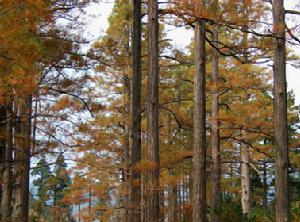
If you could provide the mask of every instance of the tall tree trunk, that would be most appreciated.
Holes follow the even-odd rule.
[[[27,96],[24,100],[19,99],[17,106],[19,106],[18,111],[19,116],[18,122],[15,127],[15,139],[16,143],[15,150],[15,167],[14,165],[15,174],[14,197],[15,197],[13,209],[13,222],[28,222],[29,193],[29,181],[30,159],[31,135],[31,108],[32,100],[31,96]]]
[[[247,217],[250,211],[250,193],[251,189],[250,170],[249,162],[250,160],[250,156],[249,147],[242,143],[240,144],[241,164],[241,186],[242,190],[241,201],[243,214]],[[248,34],[246,31],[248,27],[247,26],[242,26],[241,28],[243,32],[242,39],[242,48],[243,57],[246,63],[248,63],[248,57],[247,53],[248,43]],[[246,0],[242,0],[243,5],[242,10],[242,15],[246,18],[248,17],[249,13],[248,7],[245,1]],[[246,103],[250,98],[250,95],[247,93],[245,100]],[[247,136],[244,130],[242,130],[241,133],[242,137],[243,137]]]
[[[247,216],[249,214],[250,208],[250,180],[249,161],[249,149],[245,145],[241,144],[241,161],[242,159],[241,168],[241,179],[242,195],[241,199],[242,207],[243,214]]]
[[[250,211],[250,193],[251,189],[250,172],[249,164],[250,158],[250,156],[249,147],[242,143],[240,144],[241,162],[241,186],[242,190],[241,201],[243,214],[247,217]],[[247,27],[243,25],[242,29],[243,33],[242,39],[243,49],[243,57],[246,63],[248,62],[247,47],[248,49],[248,34],[246,31]],[[243,6],[242,13],[244,17],[248,17],[249,13],[245,0],[242,0]],[[247,136],[244,130],[241,131],[242,137],[243,137]],[[246,103],[249,99],[250,97],[247,93],[245,100]]]
[[[6,158],[6,131],[7,109],[5,105],[1,105],[0,108],[0,162],[0,182],[1,190],[0,188],[1,203],[3,200],[3,193],[5,188],[3,187],[4,183],[4,175],[6,163],[5,164]],[[3,221],[2,211],[1,209],[1,213],[2,219]]]
[[[211,209],[210,214],[211,222],[219,222],[220,220],[217,211],[220,207],[220,201],[221,185],[220,181],[221,177],[221,173],[220,150],[220,144],[219,121],[219,106],[218,91],[219,69],[218,67],[219,63],[219,57],[217,49],[214,49],[213,52],[212,63],[213,61],[213,83],[214,87],[211,98],[212,105],[211,112],[211,128],[212,126],[211,135],[211,140],[212,160],[213,164],[211,173],[212,183]],[[216,23],[213,28],[214,43],[214,47],[218,48],[218,26]],[[214,10],[216,14],[218,7],[218,0],[214,0]]]
[[[195,64],[194,87],[194,136],[193,159],[193,176],[194,174],[193,183],[193,222],[206,222],[206,94],[205,90],[206,82],[206,63],[205,40],[206,33],[205,30],[205,21],[198,18],[196,18],[195,27]],[[205,5],[205,0],[197,1],[196,0],[195,7],[197,13],[204,9]]]
[[[276,200],[275,202],[276,222],[283,222],[290,221],[289,211],[288,172],[289,159],[288,158],[288,133],[287,110],[287,95],[286,72],[286,60],[285,37],[285,23],[284,0],[273,0],[272,4],[273,16],[273,30],[275,38],[274,41],[275,46],[274,59],[274,108],[275,139],[275,149],[276,153],[275,166],[275,192]]]
[[[159,122],[158,120],[159,112],[158,108],[159,104],[158,96],[159,74],[159,69],[158,58],[159,54],[158,45],[158,33],[159,29],[158,20],[158,4],[157,0],[148,0],[148,29],[149,33],[148,52],[148,69],[149,75],[148,80],[148,84],[147,125],[147,143],[148,159],[154,164],[148,171],[148,198],[147,202],[148,218],[147,222],[155,222],[159,221]]]
[[[141,83],[141,78],[142,74],[141,65],[141,0],[133,0],[133,28],[132,47],[133,61],[132,84],[132,148],[130,158],[130,164],[132,168],[130,175],[131,175],[129,197],[129,205],[133,207],[129,213],[129,221],[136,222],[141,222],[141,172],[133,167],[140,163],[141,159]]]
[[[4,169],[2,185],[1,211],[2,219],[3,222],[7,222],[11,221],[12,205],[12,190],[13,186],[12,175],[12,163],[13,159],[12,155],[13,151],[13,126],[12,121],[13,123],[12,117],[8,112],[8,110],[12,110],[11,106],[6,112],[6,131],[5,135],[6,141],[6,146],[4,164]]]
[[[132,205],[130,205],[130,192],[131,186],[129,169],[130,167],[130,141],[131,121],[130,123],[131,115],[131,92],[130,71],[130,67],[128,67],[124,72],[123,77],[124,81],[123,85],[124,89],[123,101],[124,109],[124,114],[123,112],[124,119],[123,123],[124,127],[124,133],[123,131],[124,139],[124,144],[123,144],[125,160],[125,167],[124,180],[127,191],[124,197],[125,207],[125,217],[122,217],[123,221],[130,221],[129,214],[130,216],[130,212],[132,209]],[[127,53],[130,55],[130,52]],[[129,41],[128,44],[129,46]]]

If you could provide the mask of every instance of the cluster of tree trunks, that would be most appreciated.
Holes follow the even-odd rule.
[[[145,187],[144,205],[141,204],[142,194],[142,177],[138,165],[141,161],[141,82],[142,78],[141,57],[141,34],[142,30],[141,19],[141,0],[133,0],[133,21],[132,44],[133,65],[132,80],[126,92],[132,100],[130,111],[132,122],[131,129],[127,128],[126,159],[128,166],[127,173],[129,173],[129,191],[127,208],[129,221],[136,222],[143,220],[149,222],[156,222],[167,216],[173,222],[180,212],[179,201],[182,195],[180,186],[172,186],[160,191],[159,178],[159,98],[158,90],[159,86],[159,43],[158,0],[148,0],[148,70],[147,109],[147,157],[151,166],[144,177]],[[1,221],[28,222],[29,178],[32,137],[32,126],[31,122],[32,106],[32,97],[29,95],[24,98],[17,98],[2,105],[0,109],[0,150],[1,166],[0,170],[1,182]],[[290,222],[288,192],[288,141],[286,67],[285,32],[285,15],[283,0],[272,0],[274,28],[273,26],[275,50],[274,55],[274,119],[276,160],[275,164],[276,180],[275,184],[276,198],[276,222]],[[194,135],[192,184],[184,193],[193,193],[188,197],[193,209],[192,222],[207,222],[206,197],[206,86],[206,23],[204,19],[195,17],[195,64],[194,87],[194,110],[193,119]],[[218,113],[219,107],[217,86],[211,93],[212,101],[212,124],[211,136],[212,164],[211,172],[212,184],[212,192],[210,218],[212,222],[221,221],[216,212],[220,207],[220,197],[221,189],[220,185],[221,171],[219,126]],[[248,148],[241,144],[241,163],[242,203],[244,213],[248,214],[250,210],[250,193],[249,152]],[[215,48],[213,52],[213,83],[216,87],[219,79],[218,70],[218,52]],[[194,1],[194,8],[199,12],[206,8],[206,0]],[[216,23],[213,27],[213,41],[216,49],[218,46],[218,27]],[[160,212],[160,208],[165,208],[165,193],[167,193],[168,211]],[[215,0],[214,3],[217,10],[219,1]],[[132,147],[130,145],[130,130],[131,136]]]
[[[288,153],[286,87],[285,60],[286,56],[285,47],[284,9],[282,0],[273,0],[273,7],[274,31],[275,41],[274,70],[275,138],[276,160],[276,221],[289,221],[288,204]],[[148,5],[148,27],[149,31],[148,52],[148,90],[147,113],[147,141],[148,159],[153,162],[153,167],[146,175],[147,190],[145,218],[137,212],[131,221],[139,221],[142,217],[148,221],[159,221],[159,154],[158,97],[159,70],[158,63],[158,5],[156,0],[149,0]],[[194,87],[194,137],[193,160],[193,221],[206,221],[206,125],[206,99],[205,84],[206,80],[205,25],[205,20],[196,17],[195,22],[195,64]],[[140,67],[141,63],[140,56],[141,40],[141,16],[140,11],[141,1],[134,0],[133,59],[133,104],[132,108],[133,126],[133,142],[131,163],[132,167],[141,160],[140,153],[140,139],[141,135],[140,126],[141,116],[140,118],[141,71]],[[221,171],[220,148],[218,113],[218,91],[216,86],[212,93],[212,129],[211,134],[212,166],[212,191],[210,220],[214,222],[220,221],[215,210],[220,209],[220,195],[221,189],[220,185]],[[241,168],[242,198],[243,213],[248,214],[250,210],[250,193],[249,150],[247,146],[241,144]],[[215,48],[213,55],[213,75],[212,79],[215,87],[218,83],[218,52]],[[140,188],[132,186],[130,204],[134,204],[141,200]],[[213,26],[213,37],[214,47],[218,48],[218,24]],[[200,11],[205,8],[206,1],[194,1],[194,7]],[[140,180],[140,174],[132,172],[132,178]],[[219,1],[215,0],[213,5],[217,11]],[[175,216],[175,211],[169,214],[171,222]],[[170,201],[171,207],[176,201],[172,196]],[[176,191],[172,186],[169,191],[172,195]]]
[[[3,170],[1,173],[2,177],[1,182],[1,221],[7,222],[11,221],[22,222],[28,222],[29,198],[29,178],[30,164],[31,146],[32,142],[31,137],[31,112],[32,96],[26,96],[28,97],[15,99],[15,101],[11,101],[1,107],[1,154],[2,152],[1,161],[1,167]]]

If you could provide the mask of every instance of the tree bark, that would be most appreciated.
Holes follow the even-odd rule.
[[[211,111],[211,128],[212,126],[211,135],[212,163],[213,161],[211,175],[212,180],[211,209],[210,214],[211,222],[219,222],[220,220],[217,211],[220,207],[220,201],[221,185],[220,181],[221,177],[221,171],[220,148],[220,143],[219,120],[219,101],[218,96],[219,92],[218,88],[219,72],[218,66],[219,61],[219,57],[217,49],[214,49],[213,52],[212,63],[213,61],[213,74],[212,79],[214,87],[211,97],[212,106]],[[213,29],[214,45],[216,47],[218,47],[218,25],[214,25]],[[218,4],[218,0],[214,1],[215,12],[217,12]]]
[[[287,110],[287,95],[286,72],[286,60],[285,37],[285,23],[284,0],[273,0],[272,4],[273,18],[273,30],[275,38],[274,41],[275,48],[274,57],[274,73],[273,71],[274,79],[274,118],[275,150],[276,154],[275,161],[275,196],[276,200],[275,202],[276,222],[285,222],[290,221],[289,211],[288,172],[289,159],[288,158],[288,133]]]
[[[123,95],[123,101],[124,111],[123,113],[124,119],[123,123],[124,127],[123,136],[124,134],[124,144],[123,144],[125,163],[125,167],[124,180],[127,192],[126,193],[124,197],[125,207],[125,217],[122,218],[124,222],[130,221],[130,211],[134,209],[132,207],[135,205],[131,205],[130,200],[130,191],[132,184],[129,183],[131,183],[130,174],[130,143],[131,121],[130,123],[131,115],[131,90],[130,71],[130,67],[126,68],[128,69],[124,68],[123,81],[123,86],[124,90]],[[126,32],[127,36],[130,34]],[[130,52],[127,53],[130,55]],[[129,46],[129,42],[128,40],[128,44]]]
[[[131,167],[134,167],[141,162],[141,83],[141,78],[142,74],[141,65],[141,0],[133,0],[133,33],[132,42],[133,64],[132,89],[132,147],[130,159],[130,163]],[[131,178],[130,183],[129,202],[130,206],[135,207],[130,210],[129,215],[129,221],[136,222],[141,221],[141,172],[135,168],[130,172]]]
[[[243,214],[247,216],[249,214],[250,210],[250,180],[249,161],[249,150],[245,145],[241,144],[241,161],[242,159],[241,168],[241,181],[242,191],[242,195],[241,199],[242,207]]]
[[[158,118],[159,112],[158,108],[159,104],[158,96],[159,74],[159,69],[158,58],[159,54],[158,45],[158,34],[159,30],[158,19],[158,4],[157,0],[148,0],[148,29],[149,33],[148,52],[148,70],[149,74],[148,81],[147,122],[147,128],[148,133],[147,138],[147,142],[148,160],[150,160],[153,165],[148,171],[148,197],[147,204],[148,222],[155,222],[159,221],[159,131]]]
[[[242,192],[241,201],[243,214],[247,217],[250,211],[250,193],[251,189],[250,170],[249,166],[250,156],[249,147],[248,147],[242,143],[240,144],[241,162],[241,184]],[[247,50],[246,46],[248,46],[248,34],[246,31],[247,27],[243,26],[242,28],[243,34],[242,39],[242,43],[244,48],[243,53],[244,60],[247,62],[248,61]],[[249,13],[245,0],[242,1],[242,2],[244,6],[242,10],[243,16],[246,17],[250,14]],[[242,137],[243,137],[247,136],[246,135],[245,131],[241,130]],[[250,96],[246,94],[245,103],[249,100]]]
[[[4,175],[6,163],[5,164],[6,156],[6,123],[7,109],[5,105],[1,105],[0,110],[0,161],[1,159],[0,166],[0,184],[1,188],[0,191],[1,203],[3,200],[3,193],[5,188],[3,186],[5,182]],[[2,218],[3,221],[2,209],[1,212],[0,219]]]
[[[1,211],[2,219],[3,222],[7,222],[11,221],[12,207],[12,190],[13,186],[12,175],[12,166],[13,156],[12,158],[13,150],[13,127],[12,120],[13,122],[11,115],[10,116],[6,110],[6,131],[5,135],[6,141],[5,155],[4,164],[4,169],[2,185]],[[11,106],[9,110],[13,110]]]
[[[15,172],[14,197],[15,197],[13,209],[13,222],[28,222],[29,195],[29,181],[30,159],[31,135],[31,108],[32,100],[31,96],[27,96],[24,100],[20,99],[17,104],[18,108],[18,122],[15,127],[15,139],[16,143],[15,156],[15,164],[14,168]]]
[[[205,90],[206,82],[206,63],[205,40],[206,33],[205,30],[205,21],[198,18],[196,18],[195,27],[195,64],[194,87],[194,135],[193,158],[193,176],[194,174],[193,183],[193,222],[206,222],[206,94]],[[196,1],[195,8],[197,12],[202,10],[205,6],[205,0],[200,1]]]

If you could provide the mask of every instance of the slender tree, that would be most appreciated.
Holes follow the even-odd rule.
[[[246,145],[240,142],[241,167],[241,191],[242,193],[241,198],[242,210],[244,215],[247,217],[250,211],[250,195],[251,189],[250,168],[250,154],[249,147]],[[248,33],[246,33],[247,25],[246,25],[242,27],[243,32],[242,34],[242,38],[243,50],[242,50],[244,61],[247,62],[248,60],[247,51],[248,45],[249,47],[248,40]],[[242,0],[243,7],[241,8],[242,14],[246,19],[249,12],[248,7],[245,0]],[[246,137],[246,132],[242,129],[241,134],[242,138]],[[246,103],[249,99],[249,97],[250,97],[248,93],[246,93],[245,100]],[[248,20],[247,23],[248,25]]]
[[[246,217],[249,214],[250,210],[250,188],[251,190],[250,183],[250,167],[249,169],[250,157],[249,148],[245,145],[242,143],[240,144],[241,154],[241,190],[242,194],[241,195],[241,200],[243,213]]]
[[[289,160],[288,155],[288,132],[287,109],[287,94],[286,71],[286,59],[285,36],[285,17],[284,0],[273,0],[272,2],[273,20],[274,46],[274,62],[273,67],[274,89],[274,116],[275,150],[276,154],[275,165],[275,190],[276,200],[275,204],[276,220],[278,222],[285,222],[290,221],[289,213],[288,171]]]
[[[141,160],[141,83],[142,85],[141,78],[142,73],[141,66],[141,33],[142,29],[141,24],[141,0],[133,0],[133,22],[132,45],[133,66],[132,75],[132,139],[132,148],[130,158],[130,164],[133,170],[131,170],[131,179],[129,199],[130,210],[129,215],[129,221],[136,222],[141,221],[141,175],[136,166]]]
[[[215,50],[214,48],[212,57],[213,67],[213,74],[212,79],[214,87],[211,97],[211,141],[212,159],[213,163],[211,172],[212,184],[211,209],[210,214],[211,222],[219,222],[220,220],[218,215],[216,211],[220,208],[220,201],[221,185],[220,181],[221,177],[221,173],[220,150],[220,143],[219,120],[219,116],[218,118],[219,110],[218,88],[219,74],[219,54],[216,48]],[[218,26],[216,23],[213,27],[213,35],[214,47],[217,48],[218,46]],[[213,5],[215,14],[217,13],[218,7],[218,0],[215,0]]]
[[[206,94],[205,90],[206,84],[206,56],[205,39],[206,35],[205,26],[205,22],[203,19],[199,19],[205,9],[205,0],[196,0],[194,4],[195,4],[196,15],[195,28],[195,63],[194,86],[194,136],[193,159],[193,222],[206,222]]]
[[[0,183],[1,190],[1,194],[3,194],[5,191],[5,186],[4,188],[5,181],[6,155],[6,146],[7,148],[6,139],[6,123],[5,125],[7,113],[7,109],[5,105],[1,105],[0,110],[0,156],[1,160],[0,167],[1,185]],[[7,220],[5,219],[6,215],[2,216],[2,220]],[[3,195],[1,195],[1,202],[3,202]],[[1,211],[2,215],[4,213],[5,215],[5,212]]]
[[[149,34],[148,38],[148,89],[147,112],[147,145],[148,159],[154,165],[148,170],[148,174],[147,183],[148,183],[147,212],[148,222],[154,222],[159,221],[159,153],[159,124],[158,120],[159,110],[158,90],[159,80],[159,62],[158,58],[159,54],[158,41],[159,34],[158,13],[158,0],[148,0],[148,30]]]

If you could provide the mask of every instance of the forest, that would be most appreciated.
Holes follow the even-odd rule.
[[[299,72],[300,20],[300,0],[283,0],[112,0],[106,3],[114,5],[106,29],[97,37],[89,36],[90,9],[106,2],[98,0],[0,0],[0,221],[5,222],[300,222],[300,109],[295,92],[287,88],[288,66]],[[178,31],[177,35],[186,40],[186,47],[181,47],[170,38],[169,30]],[[194,34],[190,41],[186,32]],[[99,26],[105,21],[98,19]]]

